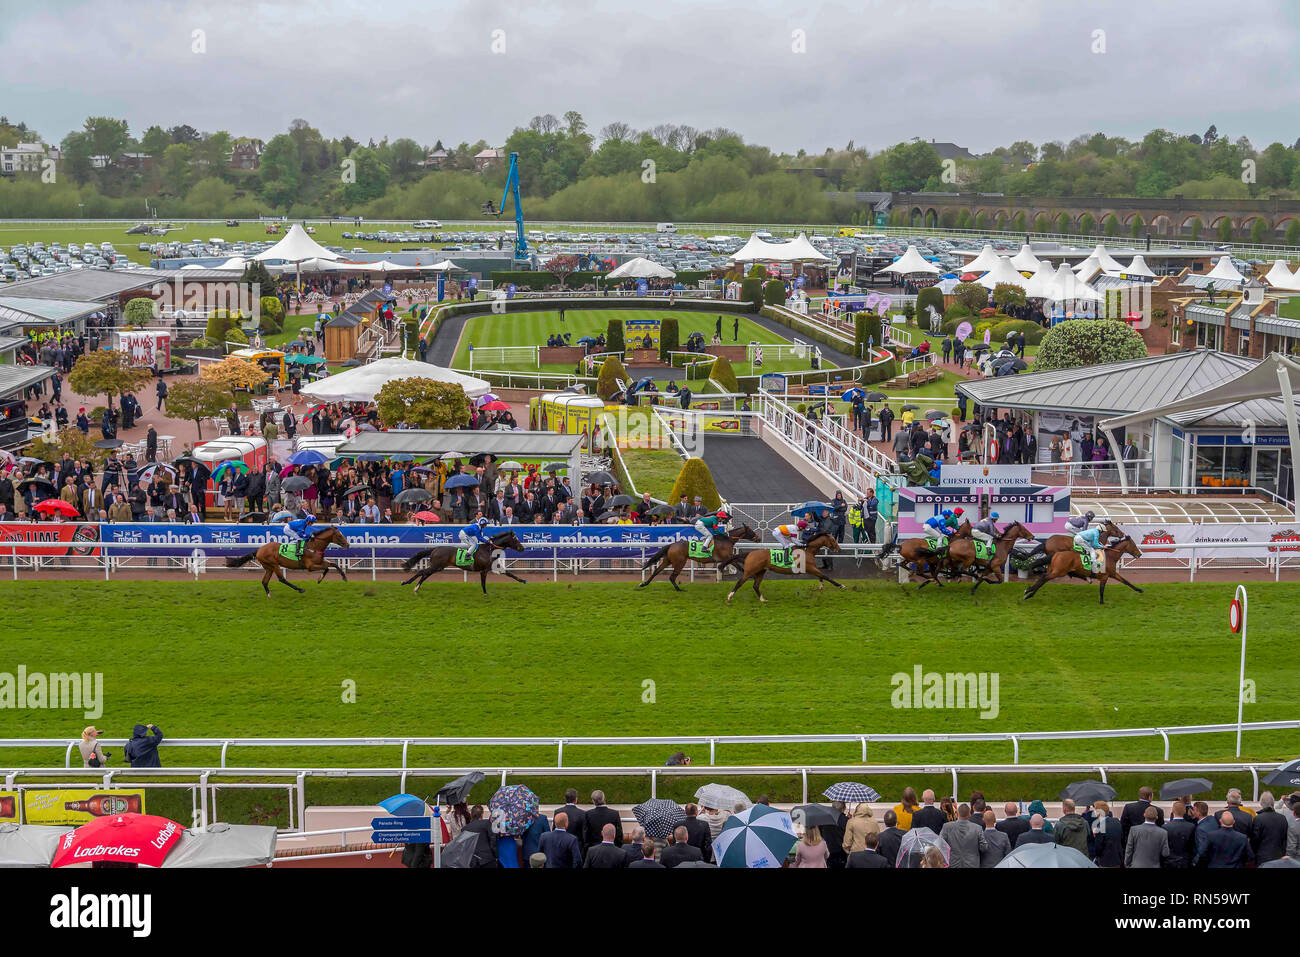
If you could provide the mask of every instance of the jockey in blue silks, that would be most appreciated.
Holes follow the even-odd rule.
[[[490,544],[484,530],[488,524],[488,519],[481,518],[460,529],[458,535],[461,546],[467,550],[467,555],[473,555],[479,544]]]

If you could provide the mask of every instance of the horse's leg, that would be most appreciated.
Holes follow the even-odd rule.
[[[345,582],[348,580],[342,562],[326,562],[327,566],[335,570]]]
[[[275,573],[278,580],[282,583],[299,593],[304,593],[303,589],[288,581],[284,574],[283,569],[277,568]]]
[[[317,580],[317,584],[322,583],[328,574],[330,569],[331,563],[323,561],[320,569],[321,573],[319,578]]]
[[[517,575],[503,568],[501,573],[507,577],[512,579],[521,584],[527,584],[526,580],[523,579]]]
[[[645,587],[652,582],[657,575],[662,571],[665,566],[665,560],[662,560],[657,564],[655,569],[648,578],[645,578],[639,583],[637,587]]]
[[[748,571],[746,567],[742,565],[739,572],[738,579],[734,587],[727,595],[726,600],[729,604],[735,594],[743,585],[748,578]]]
[[[811,572],[819,579],[818,590],[823,590],[826,582],[830,583],[836,587],[843,589],[845,586],[829,576],[825,574],[814,566]]]
[[[669,575],[669,580],[675,590],[680,592],[684,590],[677,583],[677,579],[685,567],[687,559],[683,559],[681,564],[673,563],[674,571]]]
[[[768,602],[766,598],[762,596],[760,589],[760,585],[763,578],[766,573],[767,569],[763,569],[756,573],[753,579],[753,588],[760,602],[764,603]]]
[[[1135,585],[1122,576],[1117,573],[1112,573],[1109,575],[1139,593],[1143,593],[1143,589]]]
[[[486,580],[488,572],[488,569],[483,569],[480,573],[481,585],[482,593],[486,596]]]
[[[1104,592],[1107,580],[1106,574],[1099,577],[1099,603],[1104,605]]]
[[[269,582],[274,572],[273,566],[270,564],[263,563],[264,573],[262,580],[262,584],[266,597],[270,598]]]
[[[423,583],[436,571],[431,567],[415,574],[417,575],[412,576],[412,580],[419,578],[412,593],[417,595]]]

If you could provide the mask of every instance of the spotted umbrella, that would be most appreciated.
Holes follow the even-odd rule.
[[[540,801],[536,794],[523,785],[508,785],[498,789],[489,802],[493,830],[501,834],[516,835],[523,834],[539,815]]]
[[[849,803],[877,802],[881,799],[879,793],[869,786],[855,782],[839,782],[831,786],[822,792],[827,799]]]
[[[714,842],[715,857],[720,867],[743,868],[779,868],[797,840],[790,815],[766,805],[755,805],[728,817]]]
[[[633,807],[634,817],[644,830],[647,836],[658,839],[667,839],[677,827],[685,823],[686,817],[684,810],[674,802],[664,799],[652,799]]]
[[[744,793],[733,787],[726,785],[714,783],[709,783],[699,788],[695,794],[697,802],[707,808],[723,810],[733,810],[736,804],[742,804],[747,807],[752,805],[752,801]]]

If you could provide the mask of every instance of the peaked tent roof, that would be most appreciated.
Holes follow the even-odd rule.
[[[330,251],[311,238],[299,224],[294,224],[283,238],[266,250],[251,258],[260,261],[279,259],[288,262],[300,262],[310,259],[335,260],[341,258],[338,254]]]
[[[1027,287],[1028,282],[1012,264],[1007,257],[1001,256],[987,273],[979,279],[978,283],[990,289],[999,284],[1010,284],[1023,288]]]
[[[817,250],[807,238],[805,234],[801,232],[790,244],[784,244],[792,247],[786,252],[786,256],[790,257],[790,261],[811,262],[830,262],[831,258]]]
[[[1277,259],[1264,278],[1265,282],[1271,286],[1289,291],[1296,289],[1300,280],[1292,273],[1283,260]]]
[[[1036,271],[1041,261],[1033,254],[1031,248],[1028,244],[1024,244],[1019,251],[1010,259],[1011,265],[1015,267],[1017,270],[1032,273]]]
[[[627,261],[606,275],[606,279],[641,278],[674,278],[676,273],[662,265],[643,257],[638,257]]]
[[[1048,294],[1055,277],[1055,270],[1049,262],[1041,261],[1034,273],[1026,283],[1026,296],[1030,298],[1045,298]]]
[[[1245,278],[1232,263],[1229,255],[1223,255],[1216,263],[1213,269],[1206,275],[1207,279],[1239,283],[1243,282]]]
[[[1057,302],[1084,301],[1101,301],[1104,297],[1078,278],[1070,269],[1068,265],[1063,262],[1058,268],[1052,282],[1048,288],[1044,298]]]
[[[1287,377],[1293,394],[1300,393],[1300,363],[1276,352],[1261,360],[1231,357],[1244,365],[1235,375],[1195,390],[1185,390],[1182,394],[1159,403],[1145,404],[1133,412],[1106,420],[1101,424],[1109,429],[1155,418],[1182,416],[1190,420],[1201,418],[1207,413],[1242,403],[1250,403],[1277,398],[1282,395],[1282,378]]]
[[[962,272],[973,272],[977,273],[987,271],[993,268],[997,261],[997,254],[995,254],[991,245],[986,243],[978,255],[962,268]]]
[[[1101,268],[1105,271],[1117,271],[1121,269],[1119,262],[1114,259],[1105,248],[1103,243],[1098,243],[1091,255],[1096,258]]]
[[[1233,379],[1256,365],[1256,360],[1207,349],[1199,349],[1113,363],[959,382],[958,389],[983,406],[995,408],[1019,408],[1069,410],[1090,414],[1126,414],[1159,407]]]
[[[1155,278],[1155,274],[1146,263],[1144,257],[1140,254],[1135,256],[1128,267],[1123,267],[1118,271],[1125,276],[1136,277]]]
[[[909,245],[903,255],[893,263],[877,272],[891,272],[903,275],[922,272],[936,274],[940,272],[939,268],[922,257],[913,245]]]
[[[1089,256],[1074,266],[1073,269],[1076,275],[1081,276],[1086,275],[1090,277],[1103,270],[1101,262],[1095,254],[1090,254]]]
[[[802,233],[793,241],[771,243],[764,241],[754,233],[744,247],[729,258],[735,261],[804,262],[830,262],[830,258],[816,250]]]
[[[460,385],[471,399],[490,392],[490,384],[484,380],[431,364],[395,357],[385,358],[324,378],[302,388],[302,393],[324,401],[352,401],[371,402],[386,382],[401,378],[426,378]]]
[[[769,243],[760,238],[755,231],[741,249],[734,253],[729,258],[735,261],[753,261],[772,260],[775,247],[785,244]]]

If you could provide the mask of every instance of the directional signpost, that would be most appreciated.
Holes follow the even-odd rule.
[[[372,831],[371,842],[378,844],[432,844],[432,818],[428,816],[420,816],[404,817],[374,817],[371,822]]]

